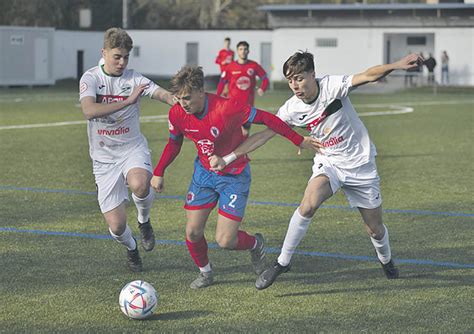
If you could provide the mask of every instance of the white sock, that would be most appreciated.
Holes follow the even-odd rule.
[[[370,238],[374,246],[379,260],[384,264],[388,263],[391,259],[391,251],[389,243],[389,237],[388,230],[384,224],[385,233],[382,239],[380,240],[375,239],[371,237]]]
[[[126,246],[128,250],[133,250],[137,248],[137,245],[135,240],[133,237],[132,232],[128,225],[127,225],[125,230],[122,235],[118,236],[113,233],[109,227],[109,231],[113,239],[122,244]]]
[[[138,222],[141,224],[148,222],[150,215],[151,206],[152,206],[155,194],[154,190],[150,188],[149,194],[144,198],[140,198],[136,196],[136,195],[132,193],[132,197],[136,206],[138,214]]]
[[[283,266],[289,265],[292,256],[296,248],[304,237],[306,233],[312,218],[306,218],[301,216],[297,208],[291,218],[282,248],[281,254],[278,258],[278,263]]]
[[[212,270],[210,263],[210,262],[204,267],[199,267],[201,273],[202,272],[211,272]]]

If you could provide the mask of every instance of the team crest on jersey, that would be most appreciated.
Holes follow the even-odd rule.
[[[174,127],[172,123],[168,120],[168,127],[170,131],[173,131],[174,129]]]
[[[250,76],[252,76],[254,73],[255,72],[253,68],[248,68],[247,70],[247,74]]]
[[[100,147],[104,147],[105,145],[106,144],[102,141],[100,141],[99,144]]]
[[[213,154],[214,150],[214,142],[208,139],[202,139],[198,141],[197,144],[203,155],[205,155],[209,156]]]
[[[323,131],[324,135],[328,135],[331,131],[332,129],[328,127],[324,128]]]
[[[218,137],[220,133],[218,128],[214,126],[212,127],[211,127],[210,131],[213,137],[216,138]]]
[[[245,76],[241,76],[243,77],[238,78],[236,82],[237,87],[241,90],[247,90],[250,88],[251,82],[250,78]]]
[[[88,87],[87,83],[83,82],[80,86],[80,92],[81,94],[85,92],[86,91]]]
[[[190,191],[190,192],[187,193],[186,200],[187,203],[191,203],[194,199],[195,198],[195,194],[194,193]]]

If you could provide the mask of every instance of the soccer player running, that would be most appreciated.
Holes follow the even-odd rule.
[[[171,80],[171,90],[177,102],[169,111],[169,140],[154,171],[151,184],[157,192],[162,192],[164,187],[164,171],[180,152],[184,136],[194,142],[198,155],[194,162],[194,173],[187,193],[184,207],[187,215],[186,232],[186,243],[191,256],[200,271],[199,276],[189,285],[194,289],[208,287],[214,280],[212,268],[208,258],[208,247],[204,232],[209,215],[215,206],[219,206],[215,238],[220,247],[232,250],[250,250],[251,258],[256,274],[263,272],[265,256],[264,239],[261,234],[251,235],[240,229],[249,194],[251,177],[248,157],[243,155],[237,159],[233,154],[227,155],[239,146],[245,139],[240,129],[246,122],[264,124],[275,132],[287,138],[301,148],[318,148],[320,143],[309,137],[303,137],[295,132],[281,120],[272,114],[255,108],[238,100],[224,98],[203,91],[204,77],[201,67],[185,66]],[[214,154],[223,156],[228,165],[222,171],[216,172],[210,171],[209,157]]]
[[[256,62],[248,59],[249,49],[249,45],[246,41],[242,41],[237,44],[237,51],[238,59],[226,66],[225,70],[221,75],[221,79],[217,88],[216,95],[221,95],[226,85],[228,85],[228,97],[240,100],[253,106],[254,104],[256,84],[257,80],[255,79],[258,77],[262,80],[261,85],[257,90],[258,95],[262,97],[269,83],[265,70]]]
[[[291,217],[281,252],[277,260],[259,276],[256,282],[256,289],[264,289],[270,286],[279,275],[289,270],[292,256],[296,248],[303,238],[317,209],[341,187],[351,206],[358,208],[386,277],[390,279],[398,278],[399,273],[392,259],[388,231],[382,220],[382,201],[378,174],[375,161],[376,151],[365,127],[357,115],[348,97],[349,93],[356,87],[376,81],[397,69],[409,69],[417,66],[424,60],[416,54],[411,54],[393,63],[372,67],[361,73],[347,76],[331,75],[316,79],[315,74],[313,55],[307,52],[297,52],[284,63],[283,72],[294,95],[279,109],[277,116],[290,125],[306,128],[312,137],[320,141],[324,148],[314,156],[313,173],[306,187],[302,201]],[[271,130],[267,129],[252,136],[231,153],[238,157],[245,155],[259,147],[275,135]],[[213,170],[219,170],[226,167],[226,161],[218,156],[214,156],[209,160]]]
[[[112,237],[128,249],[127,258],[129,269],[135,272],[142,270],[142,264],[136,241],[127,223],[125,202],[129,199],[127,186],[132,190],[132,197],[138,212],[138,225],[142,238],[141,242],[144,249],[149,252],[154,248],[155,238],[149,218],[155,191],[150,190],[150,181],[152,174],[152,164],[147,142],[140,130],[139,116],[140,110],[139,99],[143,94],[170,105],[174,102],[171,94],[137,72],[126,68],[133,43],[127,32],[119,28],[110,28],[105,33],[102,53],[103,63],[86,71],[80,80],[80,100],[83,114],[87,120],[87,126],[90,156],[93,162],[93,171],[98,192],[98,202]]]

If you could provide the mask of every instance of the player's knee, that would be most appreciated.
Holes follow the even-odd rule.
[[[126,224],[109,224],[109,229],[113,234],[117,236],[121,236],[125,231],[126,228]]]
[[[186,232],[186,239],[192,242],[197,242],[201,240],[203,238],[204,234],[203,230],[199,228],[195,228],[188,226],[187,225]]]
[[[150,186],[149,183],[143,182],[137,182],[132,185],[131,184],[129,185],[132,191],[136,196],[140,198],[144,198],[148,196],[150,190]]]
[[[385,229],[382,223],[373,223],[375,224],[366,225],[366,229],[369,236],[377,240],[381,240],[384,237],[385,233]]]
[[[317,206],[306,203],[301,203],[299,207],[299,214],[304,217],[307,218],[312,218],[314,215],[317,209]]]
[[[235,238],[229,235],[216,235],[216,241],[219,246],[220,247],[224,249],[234,249],[235,247],[236,242]]]

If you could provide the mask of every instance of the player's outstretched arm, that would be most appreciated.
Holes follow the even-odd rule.
[[[238,158],[244,155],[253,151],[262,146],[268,141],[276,135],[276,132],[268,128],[264,130],[254,134],[249,137],[232,152],[224,157],[220,157],[215,155],[210,156],[209,159],[211,170],[216,171],[222,171],[225,167]],[[312,149],[319,152],[322,147],[323,147],[321,143],[314,138],[304,136],[303,140],[299,146],[302,149]]]
[[[263,145],[273,137],[277,134],[269,128],[264,130],[253,134],[249,137],[242,143],[232,152],[224,157],[213,155],[209,157],[210,166],[212,171],[219,171],[223,170],[226,166],[238,158],[242,156],[255,150]]]
[[[175,103],[173,95],[168,91],[160,87],[161,88],[156,89],[153,94],[152,97],[153,99],[158,100],[171,106]]]
[[[423,63],[424,59],[419,55],[415,53],[406,56],[395,62],[388,64],[375,66],[370,68],[363,72],[354,75],[352,81],[352,86],[356,87],[370,82],[374,82],[384,77],[389,74],[394,70],[405,70],[419,66]]]
[[[109,115],[122,109],[137,102],[141,95],[148,85],[147,84],[143,84],[136,87],[128,98],[122,101],[107,104],[97,103],[93,97],[87,96],[81,99],[81,105],[82,111],[86,119],[90,120],[91,119],[103,117]]]

